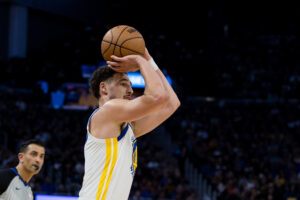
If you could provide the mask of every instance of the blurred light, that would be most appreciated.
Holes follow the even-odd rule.
[[[41,86],[40,87],[44,93],[45,94],[49,93],[48,92],[48,82],[46,81],[38,81],[37,84]]]
[[[92,74],[97,68],[97,66],[91,65],[81,65],[82,77],[85,78],[90,78]]]
[[[53,92],[51,92],[51,103],[54,109],[58,109],[62,107],[63,105],[63,104],[65,97],[65,93],[61,91],[57,90],[59,91]]]
[[[134,72],[130,72],[128,73],[127,74],[127,75],[129,78],[133,88],[145,88],[145,83],[143,78],[141,74],[139,73]]]
[[[72,196],[65,196],[49,195],[44,195],[38,194],[35,196],[35,200],[78,200],[78,197]]]
[[[133,88],[145,88],[145,83],[143,78],[141,74],[142,73],[134,72],[131,72],[127,73],[127,75],[129,78],[131,82]],[[170,77],[168,76],[166,76],[166,78],[170,85],[172,85],[172,81]]]

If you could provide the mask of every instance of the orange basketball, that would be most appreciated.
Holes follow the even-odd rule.
[[[124,57],[123,56],[135,54],[140,55],[144,55],[145,47],[145,42],[143,36],[135,28],[125,25],[120,25],[112,28],[108,31],[107,32],[104,36],[101,43],[101,52],[103,57],[106,61],[110,61],[112,60],[110,56],[113,55],[120,57]]]

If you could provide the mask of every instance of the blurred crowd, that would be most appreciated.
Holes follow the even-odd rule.
[[[225,102],[220,101],[200,102],[196,103],[191,103],[180,110],[175,121],[168,125],[168,129],[178,147],[179,156],[183,158],[188,157],[210,183],[219,194],[219,199],[255,199],[259,200],[268,199],[300,199],[300,155],[299,140],[300,122],[299,118],[300,114],[300,110],[299,101],[295,103],[284,102],[271,104],[267,103]],[[174,134],[179,132],[184,134]]]
[[[299,57],[300,53],[300,46],[296,36],[296,27],[291,24],[283,31],[273,31],[262,25],[258,27],[216,23],[213,12],[208,14],[210,22],[203,30],[202,39],[195,45],[189,45],[190,40],[183,41],[167,32],[160,32],[151,26],[140,25],[139,29],[144,35],[148,48],[157,62],[174,80],[174,86],[182,102],[182,106],[163,126],[170,137],[170,146],[159,145],[150,136],[161,132],[152,133],[138,140],[139,158],[137,171],[130,196],[132,200],[172,199],[181,200],[197,200],[201,199],[184,176],[185,167],[184,163],[188,159],[210,183],[220,200],[300,200],[300,150],[299,146],[300,120],[300,101],[299,97],[300,69]],[[83,148],[85,139],[87,119],[92,112],[92,108],[86,111],[72,110],[55,110],[49,106],[50,99],[49,94],[43,94],[36,82],[40,80],[49,81],[49,91],[55,91],[63,82],[88,82],[81,75],[80,65],[84,64],[99,65],[100,41],[99,33],[91,27],[86,27],[83,31],[73,36],[49,43],[48,47],[39,54],[31,55],[24,59],[15,58],[8,61],[0,60],[0,168],[16,166],[17,160],[16,154],[21,141],[32,138],[38,138],[47,145],[47,155],[42,173],[32,179],[33,190],[37,193],[77,195],[80,190],[84,167]],[[198,69],[196,73],[190,69]]]

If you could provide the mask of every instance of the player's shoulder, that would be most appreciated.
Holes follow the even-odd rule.
[[[109,107],[120,106],[125,104],[130,100],[125,99],[121,99],[117,98],[116,99],[112,99],[106,102],[105,103],[102,107],[105,108]]]
[[[100,107],[102,108],[98,110],[98,114],[103,113],[105,113],[105,115],[111,115],[111,114],[113,115],[117,113],[118,113],[123,110],[124,107],[126,107],[126,103],[130,100],[124,99],[113,99],[108,101],[102,106]]]

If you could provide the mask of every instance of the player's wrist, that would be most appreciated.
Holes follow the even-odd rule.
[[[149,61],[148,59],[148,61],[155,71],[157,71],[159,69],[158,65],[157,65],[152,57],[151,57]]]

